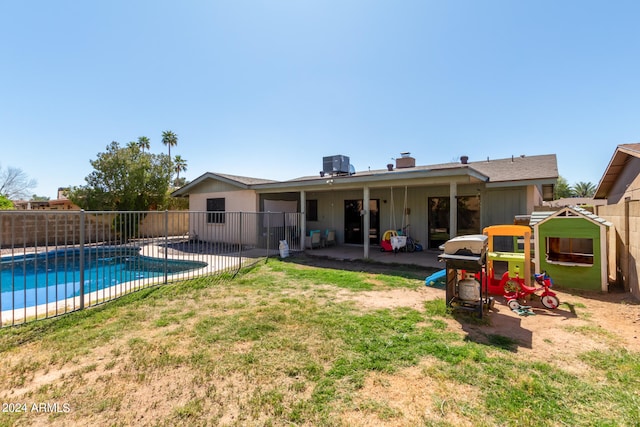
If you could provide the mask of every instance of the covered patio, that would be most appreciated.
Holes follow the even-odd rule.
[[[441,251],[431,250],[417,251],[412,253],[404,252],[381,252],[377,246],[372,246],[372,250],[369,252],[367,261],[380,263],[412,265],[422,267],[433,269],[440,269],[444,268],[444,264],[438,261],[438,256]],[[347,261],[364,260],[362,245],[354,245],[344,244],[328,247],[305,250],[305,254],[309,256],[315,256]]]

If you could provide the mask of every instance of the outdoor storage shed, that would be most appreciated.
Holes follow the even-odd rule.
[[[607,291],[608,281],[608,234],[611,223],[582,208],[573,206],[564,208],[555,212],[533,212],[530,224],[534,228],[535,264],[536,273],[546,271],[557,285],[565,288]]]

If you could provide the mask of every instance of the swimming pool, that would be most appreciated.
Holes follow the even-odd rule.
[[[10,257],[3,257],[0,262],[0,307],[2,311],[20,309],[63,300],[79,296],[81,292],[81,255],[84,263],[84,294],[99,291],[105,291],[120,284],[140,281],[144,279],[164,276],[165,270],[168,275],[206,267],[206,262],[154,258],[141,255],[139,247],[123,247],[111,246],[85,249],[82,254],[79,249],[68,249]]]

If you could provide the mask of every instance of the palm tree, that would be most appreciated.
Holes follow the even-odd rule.
[[[573,195],[573,191],[568,182],[563,176],[559,176],[556,183],[554,187],[554,200],[571,197]]]
[[[177,174],[176,181],[179,181],[180,177],[179,176],[180,172],[183,172],[187,170],[187,161],[180,156],[181,155],[176,155],[174,159],[174,170]]]
[[[594,184],[590,182],[577,182],[573,187],[573,192],[576,197],[593,197],[595,192],[596,188]]]
[[[145,136],[142,136],[138,138],[138,142],[137,143],[139,147],[144,153],[145,149],[148,150],[150,149],[150,142],[149,138]]]
[[[168,146],[168,153],[170,159],[171,157],[171,148],[172,146],[176,146],[178,142],[178,138],[176,134],[169,130],[168,131],[164,131],[162,134],[162,143],[167,146]]]

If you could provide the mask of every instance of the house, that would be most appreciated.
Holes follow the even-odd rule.
[[[612,223],[578,206],[563,208],[554,212],[535,211],[531,216],[530,226],[533,227],[535,238],[534,248],[536,273],[547,272],[559,286],[566,288],[601,291],[608,291],[608,271],[609,233]]]
[[[486,226],[498,224],[512,224],[516,215],[531,213],[536,205],[552,198],[554,186],[558,177],[556,155],[514,156],[508,158],[471,161],[463,155],[458,162],[418,166],[410,153],[403,153],[394,164],[388,164],[386,169],[355,171],[345,155],[323,157],[323,169],[319,174],[285,181],[274,181],[208,172],[171,194],[176,197],[189,197],[189,211],[210,211],[282,212],[302,214],[301,235],[308,235],[308,230],[334,230],[337,244],[363,245],[364,258],[369,258],[369,247],[378,245],[385,230],[396,230],[409,225],[410,234],[426,248],[436,248],[451,237],[464,234],[478,234]],[[200,236],[207,235],[206,230],[193,230]],[[207,224],[203,227],[215,227],[217,224]]]
[[[81,209],[65,196],[68,188],[59,187],[57,193],[57,199],[53,200],[46,200],[32,201],[24,200],[14,201],[15,210],[79,210]]]
[[[606,200],[606,206],[596,206],[596,214],[612,222],[615,228],[614,241],[611,245],[615,247],[615,259],[609,259],[609,264],[615,266],[611,279],[617,282],[626,291],[630,292],[635,298],[640,300],[640,285],[638,281],[638,271],[640,271],[640,143],[618,145],[603,174],[593,198]]]

